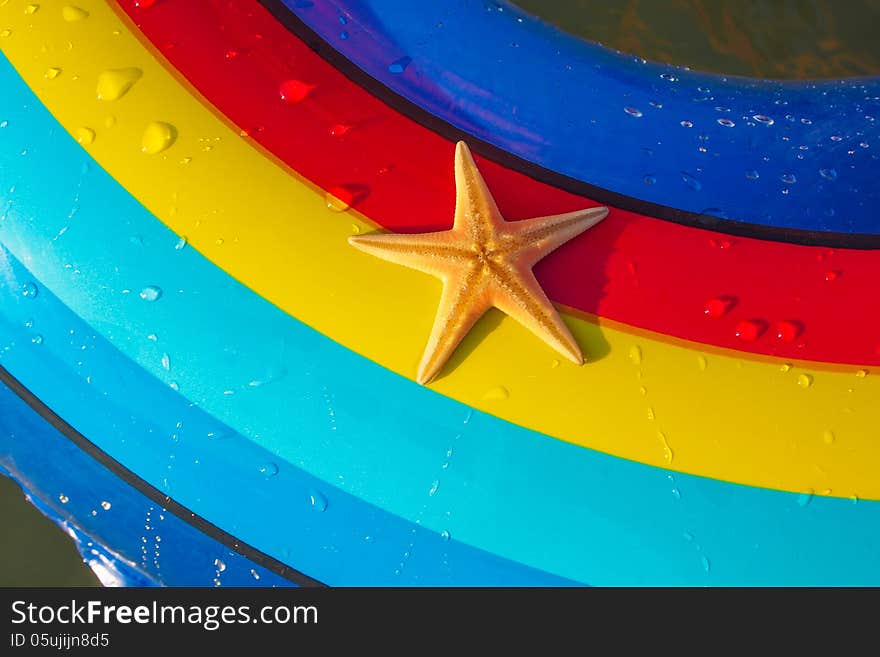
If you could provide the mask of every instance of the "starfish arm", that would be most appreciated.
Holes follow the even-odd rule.
[[[484,275],[476,267],[444,277],[443,290],[431,334],[418,369],[417,380],[420,384],[427,384],[439,373],[460,343],[476,322],[492,305],[487,296],[487,287]]]
[[[530,269],[523,270],[504,267],[498,273],[491,289],[492,303],[503,312],[512,317],[535,334],[562,355],[575,364],[582,365],[584,361],[580,348],[556,309],[546,296]]]
[[[492,229],[503,225],[504,221],[493,197],[476,165],[469,148],[463,140],[456,143],[454,172],[456,187],[456,202],[454,220],[454,231],[463,233],[475,243],[486,243],[492,235]]]
[[[465,263],[467,254],[464,249],[456,244],[451,231],[417,234],[397,234],[373,233],[348,237],[349,243],[360,250],[385,260],[440,277],[445,277]]]
[[[512,222],[505,224],[504,239],[505,246],[518,261],[530,267],[554,250],[593,226],[606,217],[609,210],[603,206],[573,212]]]

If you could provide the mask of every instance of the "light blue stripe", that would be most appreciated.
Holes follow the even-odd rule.
[[[405,98],[457,128],[533,163],[615,192],[678,209],[774,227],[853,233],[880,233],[877,216],[880,136],[880,81],[876,78],[821,82],[786,82],[728,78],[652,64],[573,38],[530,17],[507,3],[482,0],[327,0],[323,2],[284,0],[296,15],[357,66]],[[774,120],[755,120],[755,114]]]
[[[54,122],[4,60],[0,70],[0,83],[7,92],[0,111],[10,122],[0,133],[0,241],[101,336],[161,381],[179,384],[181,395],[248,439],[231,437],[237,448],[217,455],[235,475],[205,478],[192,463],[219,449],[197,433],[179,442],[170,494],[200,513],[214,496],[241,490],[257,494],[258,465],[269,451],[283,468],[286,462],[395,515],[488,552],[574,580],[596,584],[859,584],[880,583],[880,504],[818,498],[802,506],[797,496],[666,472],[561,442],[491,417],[418,386],[349,351],[289,317],[212,265],[190,247],[175,250],[177,238],[104,173]],[[141,417],[154,408],[153,396],[141,399],[142,389],[120,378],[118,361],[80,353],[78,336],[65,339],[66,321],[48,319],[28,330],[46,333],[42,345],[20,344],[2,356],[7,368],[25,381],[39,354],[53,351],[53,367],[91,378],[91,386]],[[159,487],[170,456],[166,444],[175,427],[166,421],[155,429],[161,449],[146,449],[120,431],[104,431],[94,410],[59,386],[33,386],[49,405],[118,460]],[[253,505],[217,524],[263,549],[277,523],[286,521],[277,500],[265,514],[272,524],[259,535],[262,507]],[[421,550],[395,545],[405,573]],[[149,284],[161,287],[165,293],[155,302],[142,301],[137,293]],[[44,297],[2,305],[9,314]],[[428,572],[443,572],[441,559],[423,565]],[[293,510],[304,503],[301,498],[281,500]],[[200,431],[206,432],[215,420],[203,417]],[[292,562],[315,577],[297,555]],[[163,369],[162,354],[169,354],[170,372]],[[356,575],[360,564],[352,563],[345,575]]]

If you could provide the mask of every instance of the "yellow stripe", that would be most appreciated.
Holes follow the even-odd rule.
[[[60,10],[47,4],[34,14],[24,13],[25,1],[12,0],[0,9],[0,27],[13,30],[0,44],[25,80],[70,133],[87,126],[97,134],[87,149],[141,203],[213,262],[284,310],[343,345],[412,379],[430,330],[441,287],[435,279],[357,252],[346,243],[348,234],[371,229],[362,217],[328,211],[322,192],[280,166],[232,129],[156,60],[112,9],[99,0],[79,1],[91,17],[73,24],[62,21]],[[778,361],[671,340],[569,313],[564,318],[590,360],[583,368],[556,360],[551,350],[520,326],[496,313],[485,317],[465,341],[432,389],[509,421],[585,446],[641,462],[730,481],[792,491],[880,499],[880,445],[876,417],[880,393],[880,376],[858,376],[856,369]],[[119,101],[98,101],[95,86],[102,70],[138,67],[144,74]],[[178,137],[168,149],[152,156],[140,152],[146,126],[157,121],[173,125]],[[61,69],[51,80],[50,68]]]

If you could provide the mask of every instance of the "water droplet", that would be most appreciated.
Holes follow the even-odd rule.
[[[328,506],[328,502],[325,496],[317,491],[313,490],[309,492],[309,500],[312,508],[319,512],[324,512]]]
[[[755,170],[747,170],[746,172],[745,170],[745,175],[746,179],[753,180],[755,180],[759,178],[759,173]]]
[[[2,29],[4,30],[0,30],[0,38],[7,38],[11,36],[12,34],[12,30],[8,29]]]
[[[711,568],[711,563],[709,559],[704,555],[702,555],[701,558],[702,567],[707,574],[710,572]]]
[[[95,131],[87,127],[80,127],[75,131],[74,135],[77,142],[84,145],[88,145],[92,144],[94,140],[96,135]]]
[[[223,573],[226,569],[226,564],[220,559],[218,558],[214,560],[214,565],[218,572],[219,573]]]
[[[861,378],[865,378],[868,374],[868,370],[864,369],[860,369],[856,371],[856,377]]]
[[[509,391],[503,386],[496,386],[486,391],[482,396],[483,400],[490,401],[503,401],[509,399]]]
[[[310,85],[298,79],[290,79],[282,82],[279,86],[279,94],[282,101],[291,105],[296,104],[304,100],[314,89],[316,85]]]
[[[352,129],[352,125],[338,123],[332,126],[329,131],[331,136],[336,137],[341,137],[348,133]]]
[[[835,441],[835,434],[830,430],[825,430],[823,433],[823,442],[827,445],[832,445]]]
[[[186,246],[188,242],[186,236],[180,236],[174,247],[178,251],[183,250]]]
[[[693,123],[691,121],[687,120],[683,120],[679,123],[682,127],[689,128],[693,127]]]
[[[670,82],[674,82],[679,81],[677,77],[670,73],[661,73],[660,76],[663,79]]]
[[[643,182],[648,185],[652,185],[656,183],[656,177],[652,175],[645,175],[643,179]]]
[[[65,21],[70,22],[74,22],[86,19],[89,16],[89,12],[79,7],[71,5],[68,5],[62,8],[62,16]]]
[[[265,478],[270,478],[278,474],[279,470],[278,465],[272,462],[269,462],[264,464],[259,467],[259,471]]]
[[[439,488],[440,483],[439,480],[434,480],[432,483],[430,488],[428,492],[429,496],[434,496],[437,492]]]
[[[843,140],[842,136],[838,135],[832,135],[830,138],[831,140],[835,142],[839,142]]]
[[[720,318],[730,311],[736,305],[736,298],[729,296],[713,297],[706,301],[704,307],[704,315],[710,318]]]
[[[628,357],[631,363],[635,365],[640,365],[642,362],[642,357],[643,357],[641,348],[637,344],[630,347],[628,353]]]
[[[25,14],[26,14],[30,15],[35,13],[39,10],[40,6],[37,4],[30,4],[25,7]]]
[[[813,382],[813,378],[812,375],[806,374],[800,374],[797,379],[797,384],[802,388],[807,388],[811,386]]]
[[[674,453],[671,447],[668,442],[666,435],[662,432],[658,432],[658,437],[663,447],[664,453],[664,459],[667,463],[671,463],[674,458]]]
[[[751,117],[759,123],[769,126],[774,124],[774,119],[768,116],[761,114],[755,114]]]
[[[367,195],[365,188],[351,185],[340,185],[329,188],[325,194],[325,199],[326,205],[331,211],[338,212],[344,212],[354,205]]]
[[[702,355],[699,355],[697,360],[699,369],[703,371],[706,370],[708,363],[706,356]]]
[[[51,67],[45,72],[44,76],[46,79],[53,80],[58,77],[61,73],[63,69],[56,67]]]
[[[143,288],[139,294],[140,298],[146,301],[152,302],[158,300],[162,296],[163,292],[160,287],[151,285]]]
[[[36,345],[39,345],[43,343],[43,336],[39,334],[35,334],[31,339],[31,342]]]
[[[412,61],[409,56],[405,56],[400,58],[389,64],[388,68],[389,72],[395,74],[399,74],[403,72]]]
[[[791,343],[803,332],[803,325],[799,322],[795,320],[783,320],[778,322],[776,328],[776,335],[779,340],[786,343]]]
[[[629,106],[624,107],[624,112],[633,117],[638,118],[643,117],[643,113],[639,109]]]
[[[819,173],[821,177],[827,180],[832,181],[836,180],[838,175],[835,169],[831,168],[824,168],[819,170]]]
[[[144,75],[140,69],[132,67],[117,69],[107,69],[99,74],[96,90],[97,100],[106,101],[114,101],[119,99],[125,95],[137,81]]]
[[[780,371],[784,373],[786,373],[790,371],[792,366],[788,363],[785,363],[780,366]]]
[[[105,511],[111,509],[111,503],[108,501],[103,501],[101,502],[101,506]]]
[[[440,536],[443,541],[449,541],[451,536],[449,531],[448,530],[444,530],[440,532]]]
[[[141,145],[141,151],[146,154],[157,154],[167,149],[173,144],[176,139],[177,135],[176,129],[170,124],[158,121],[154,121],[147,125],[142,136]]]
[[[343,30],[339,32],[339,36],[341,40],[346,40],[349,38],[349,34],[347,31]]]
[[[0,128],[6,128],[8,125],[8,121],[6,120],[2,120],[4,121],[0,121]]]
[[[840,276],[840,272],[835,270],[831,270],[824,273],[824,280],[827,282],[832,282],[836,280]]]
[[[170,358],[168,354],[164,352],[161,358],[161,363],[162,367],[165,371],[169,371],[170,369]]]
[[[803,117],[805,118],[801,118],[801,123],[807,125],[811,124],[812,122],[809,118]]]
[[[69,499],[68,496],[67,496],[63,494],[59,494],[58,498],[61,503],[64,504],[68,503]]]
[[[781,181],[787,184],[793,184],[797,182],[795,174],[791,173],[785,173],[780,176]]]
[[[696,177],[689,173],[682,171],[681,175],[683,182],[690,188],[695,191],[700,191],[702,188],[702,184]]]
[[[802,493],[798,495],[797,502],[800,507],[804,507],[808,505],[812,500],[814,494],[814,490],[810,487],[807,491]]]
[[[724,127],[734,127],[735,123],[731,120],[727,118],[720,118],[716,120],[718,124]]]
[[[30,298],[35,298],[38,294],[39,290],[36,284],[32,282],[24,282],[21,287],[21,293],[23,297]]]
[[[766,329],[766,323],[761,320],[742,320],[737,323],[735,330],[736,337],[744,341],[750,342],[758,339]]]

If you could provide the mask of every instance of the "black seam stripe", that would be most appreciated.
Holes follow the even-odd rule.
[[[352,81],[395,110],[454,143],[464,139],[473,151],[506,167],[517,171],[546,184],[595,200],[602,204],[682,225],[701,228],[725,234],[800,245],[867,250],[880,249],[880,234],[863,234],[816,231],[770,226],[731,220],[657,204],[619,193],[584,182],[534,163],[464,132],[397,93],[361,69],[335,49],[279,0],[258,0],[262,5],[286,28],[326,61]]]
[[[118,477],[147,497],[193,527],[246,558],[284,578],[300,586],[307,587],[320,587],[326,585],[290,567],[246,543],[241,541],[167,496],[107,454],[75,429],[48,407],[6,369],[0,365],[0,381],[6,385],[48,423]]]

